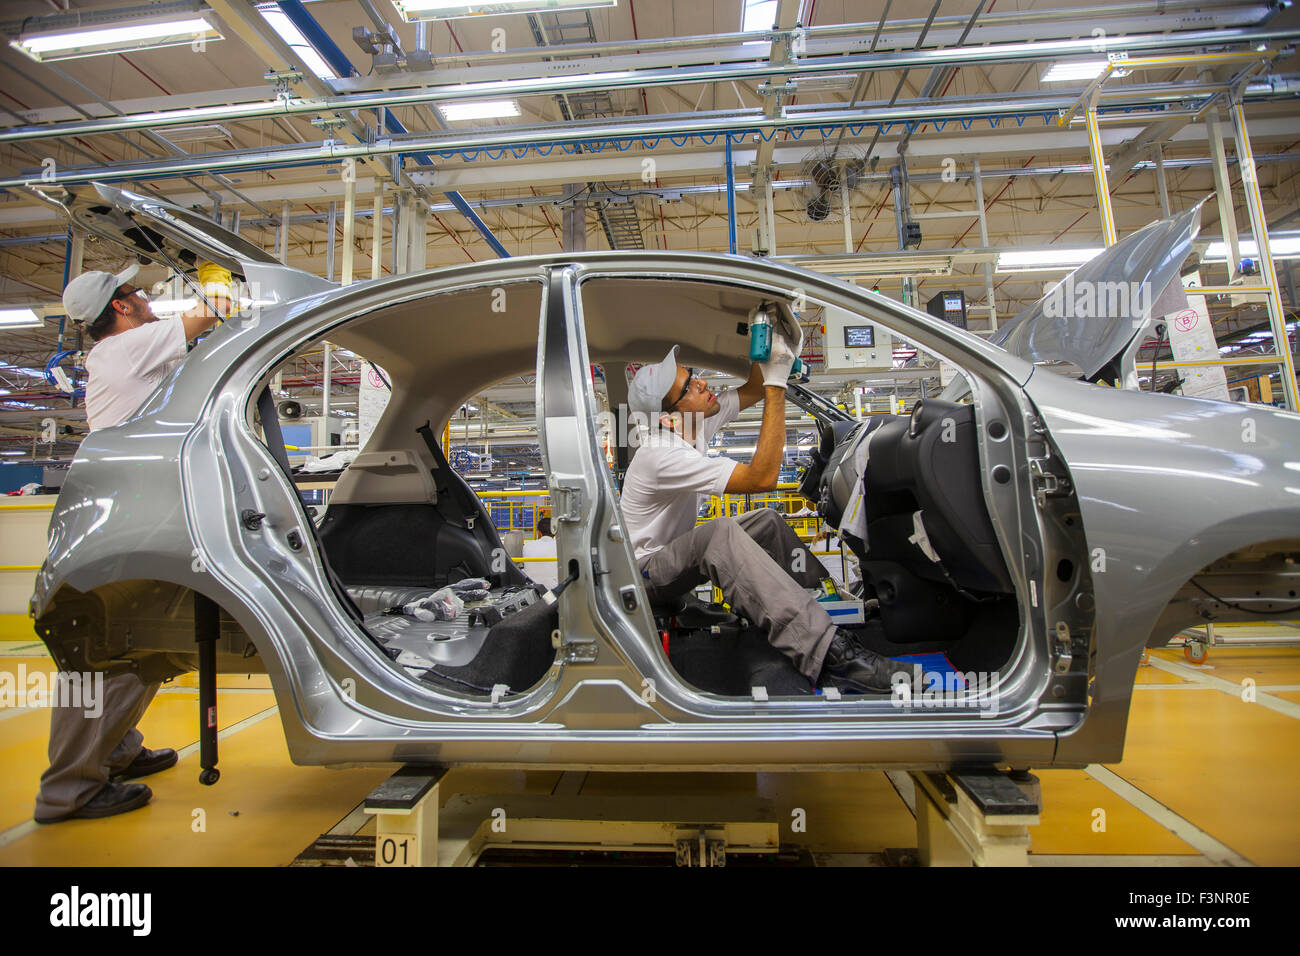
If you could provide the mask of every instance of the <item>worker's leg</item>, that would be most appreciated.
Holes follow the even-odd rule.
[[[789,657],[806,677],[815,682],[821,674],[824,657],[838,630],[825,610],[732,517],[713,520],[678,538],[644,560],[641,565],[654,597],[675,597],[707,579],[715,582],[732,608],[768,633],[769,642]]]
[[[816,588],[827,575],[824,567],[803,542],[780,513],[770,508],[761,508],[739,515],[736,519],[746,533],[758,543],[797,583],[806,588]]]
[[[97,716],[89,716],[83,702],[73,702],[76,706],[52,706],[49,751],[50,767],[42,774],[35,815],[40,818],[56,818],[72,812],[90,800],[108,781],[110,773],[123,769],[140,750],[142,738],[135,727],[157,690],[158,684],[144,684],[135,674],[124,674],[104,679],[99,704],[102,709]]]

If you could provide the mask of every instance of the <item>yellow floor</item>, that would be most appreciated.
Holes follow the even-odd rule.
[[[1264,647],[1213,647],[1201,666],[1191,665],[1177,647],[1155,651],[1155,665],[1140,667],[1123,763],[1097,769],[1036,771],[1042,785],[1042,823],[1032,831],[1032,854],[1057,859],[1097,857],[1203,862],[1202,851],[1157,820],[1176,820],[1179,832],[1194,842],[1208,839],[1251,864],[1300,865],[1300,818],[1293,809],[1300,796],[1300,647]],[[191,674],[164,687],[140,725],[149,745],[188,748],[177,767],[147,779],[156,796],[147,808],[103,821],[73,821],[41,828],[30,821],[39,776],[44,767],[49,715],[41,708],[0,713],[0,865],[283,865],[346,817],[390,770],[331,770],[292,766],[266,676],[223,676],[219,683],[220,726],[244,725],[221,741],[222,781],[210,789],[197,782],[196,688]],[[681,794],[756,796],[770,800],[781,823],[781,839],[819,853],[862,854],[915,845],[914,820],[884,773],[751,774],[590,774],[454,771],[441,787],[444,800],[457,793],[542,793],[579,791],[582,795]],[[52,662],[26,639],[0,643],[0,673],[50,671]],[[1106,784],[1112,773],[1141,792],[1126,799]],[[788,823],[794,810],[802,809],[807,828],[794,833]],[[1255,682],[1256,701],[1243,700],[1239,689],[1247,678]]]

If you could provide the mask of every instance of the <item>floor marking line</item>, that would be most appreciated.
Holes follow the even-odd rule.
[[[1099,764],[1089,764],[1084,771],[1111,791],[1200,852],[1214,865],[1254,866],[1249,860],[1126,780],[1115,772]]]
[[[268,718],[278,712],[278,704],[241,720],[218,732],[218,740],[223,740]],[[0,833],[0,849],[37,831],[41,825],[32,820],[27,820]],[[196,742],[178,749],[178,762],[198,752],[200,743]]]
[[[43,706],[29,705],[8,707],[0,709],[0,721],[2,721],[28,713],[49,709]]]
[[[1241,701],[1242,685],[1225,679],[1208,675],[1203,672],[1179,663],[1160,660],[1153,657],[1150,662],[1152,666],[1164,671],[1213,688]],[[1300,719],[1300,704],[1262,692],[1257,684],[1255,703],[1294,719]]]
[[[243,719],[218,732],[218,741],[226,739],[230,736],[256,724],[279,712],[277,704]],[[200,748],[200,742],[195,742],[177,749],[178,760],[182,760],[198,752]]]
[[[3,848],[10,844],[24,837],[29,835],[39,829],[41,825],[32,820],[27,820],[8,829],[0,834],[0,848]]]

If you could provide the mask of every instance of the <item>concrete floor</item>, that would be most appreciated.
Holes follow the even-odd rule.
[[[1300,765],[1300,647],[1214,647],[1203,666],[1189,664],[1178,649],[1161,649],[1138,674],[1124,762],[1080,771],[1036,771],[1042,783],[1042,823],[1031,831],[1033,864],[1300,865]],[[219,679],[222,781],[210,789],[197,783],[196,682],[188,675],[163,688],[140,725],[149,746],[175,746],[182,756],[178,766],[147,779],[155,799],[141,810],[99,821],[70,821],[42,828],[31,820],[39,775],[45,767],[49,715],[42,709],[0,709],[0,865],[286,865],[323,833],[373,833],[373,820],[355,811],[362,799],[391,772],[383,769],[328,770],[291,765],[273,696],[265,677],[226,676]],[[915,824],[885,773],[735,774],[581,774],[455,771],[442,784],[443,799],[457,793],[705,794],[766,797],[787,821],[794,807],[806,810],[806,832],[781,831],[781,841],[803,845],[826,863],[877,862],[884,848],[915,846]],[[0,670],[54,670],[41,645],[21,640],[0,641]],[[1255,680],[1256,702],[1241,700],[1244,678]]]

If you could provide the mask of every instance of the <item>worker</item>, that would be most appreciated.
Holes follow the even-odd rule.
[[[143,746],[143,738],[136,726],[158,689],[159,683],[146,684],[132,672],[106,678],[93,717],[87,708],[64,698],[52,707],[48,769],[42,774],[34,820],[44,824],[75,818],[105,817],[144,807],[153,795],[146,784],[128,782],[172,767],[178,759],[175,749],[151,750]],[[69,282],[62,297],[68,319],[82,323],[94,344],[87,356],[86,414],[90,430],[112,426],[129,419],[163,379],[185,358],[188,341],[213,325],[230,304],[226,296],[209,296],[216,309],[201,304],[174,320],[159,321],[141,290],[130,283],[140,268],[134,264],[116,274],[99,271],[86,272]]]
[[[773,335],[770,360],[752,366],[748,380],[738,388],[715,395],[695,369],[678,366],[676,345],[661,362],[640,367],[629,387],[629,409],[650,425],[627,471],[620,501],[636,561],[651,600],[663,604],[711,580],[734,610],[767,632],[769,642],[786,656],[814,686],[829,684],[840,690],[857,693],[889,693],[896,674],[914,680],[914,668],[863,649],[850,632],[837,627],[810,589],[818,588],[825,571],[777,511],[763,508],[735,517],[720,517],[695,527],[701,495],[771,492],[775,489],[784,452],[786,386],[797,350],[782,335]],[[706,454],[709,443],[722,427],[760,400],[764,401],[762,425],[750,464]]]

